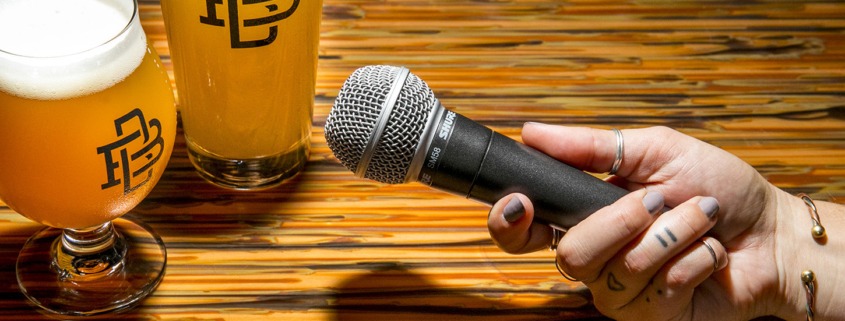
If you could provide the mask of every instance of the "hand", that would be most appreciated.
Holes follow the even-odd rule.
[[[718,320],[746,319],[774,313],[778,303],[778,263],[775,258],[774,243],[776,190],[748,164],[725,151],[665,127],[624,130],[624,157],[618,172],[608,180],[633,192],[613,204],[602,209],[567,231],[557,247],[557,259],[562,271],[588,285],[593,294],[596,307],[604,314],[619,320]],[[522,135],[526,144],[579,169],[594,172],[608,172],[615,158],[616,137],[611,131],[583,128],[560,127],[531,123],[524,127]],[[510,253],[524,253],[539,250],[551,243],[551,228],[533,223],[533,206],[525,195],[513,194],[500,199],[491,210],[487,225],[497,246]],[[672,210],[660,213],[664,205]]]

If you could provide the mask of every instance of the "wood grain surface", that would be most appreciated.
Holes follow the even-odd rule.
[[[835,1],[629,1],[325,0],[321,33],[311,156],[305,172],[281,187],[257,192],[236,192],[217,188],[200,179],[187,160],[184,141],[180,135],[168,168],[156,189],[132,214],[151,225],[162,236],[168,247],[168,272],[158,290],[138,308],[127,313],[94,319],[180,320],[602,320],[583,285],[565,281],[555,269],[551,251],[517,256],[503,253],[492,243],[486,229],[487,206],[416,184],[386,185],[356,178],[335,159],[326,145],[322,127],[343,80],[357,67],[373,64],[405,65],[427,82],[445,106],[517,140],[524,121],[610,128],[633,128],[666,125],[720,147],[750,163],[774,184],[792,193],[807,192],[817,199],[845,202],[845,2]],[[15,283],[14,264],[22,243],[40,227],[0,204],[0,320],[49,320],[26,302]],[[169,50],[159,4],[157,0],[141,0],[141,17],[147,34],[169,69]]]

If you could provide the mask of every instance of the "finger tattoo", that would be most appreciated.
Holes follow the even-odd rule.
[[[668,228],[664,228],[664,230],[666,233],[670,238],[673,242],[677,242],[677,238],[676,237]]]
[[[677,242],[677,238],[668,228],[664,228],[664,231],[671,241],[672,243],[676,243]],[[664,248],[668,248],[669,244],[660,234],[654,234],[655,236]]]
[[[607,278],[607,285],[610,290],[615,291],[624,291],[626,288],[622,283],[618,281],[614,274],[611,272],[609,272]]]

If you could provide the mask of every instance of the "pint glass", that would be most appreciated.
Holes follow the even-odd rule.
[[[90,315],[126,309],[134,305],[157,287],[164,272],[166,257],[161,239],[142,223],[119,217],[131,210],[148,194],[162,175],[171,153],[176,129],[175,102],[168,78],[155,53],[148,45],[139,20],[137,3],[133,0],[4,0],[0,5],[0,30],[15,32],[0,32],[0,197],[10,208],[34,221],[53,227],[37,232],[23,247],[17,261],[17,279],[22,292],[35,304],[55,313],[74,315]]]
[[[270,0],[248,1],[226,0],[163,0],[162,5],[176,81],[179,107],[190,159],[201,176],[212,183],[233,189],[253,189],[271,187],[293,176],[303,168],[308,159],[322,0]]]

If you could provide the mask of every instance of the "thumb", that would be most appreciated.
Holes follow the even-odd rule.
[[[533,223],[534,212],[532,203],[524,194],[510,194],[497,201],[491,209],[488,218],[488,229],[493,240],[499,248],[508,253],[517,254],[533,252],[548,247],[552,239],[552,231],[550,227],[541,224]]]
[[[594,172],[609,172],[616,158],[617,146],[617,137],[613,131],[582,127],[555,126],[538,123],[525,123],[522,133],[523,142],[561,161],[579,169]],[[623,160],[630,163],[631,159],[623,156]],[[626,142],[625,148],[630,149],[630,142]],[[622,166],[617,172],[622,172]],[[629,154],[627,149],[624,154]]]
[[[619,142],[614,131],[583,127],[556,126],[537,123],[526,123],[521,134],[524,143],[573,167],[592,172],[609,172],[617,156],[618,144],[622,144],[621,162],[616,174],[631,181],[642,181],[678,157],[679,150],[678,146],[690,145],[694,143],[673,129],[659,126],[641,129],[628,129],[620,131],[622,138]]]

